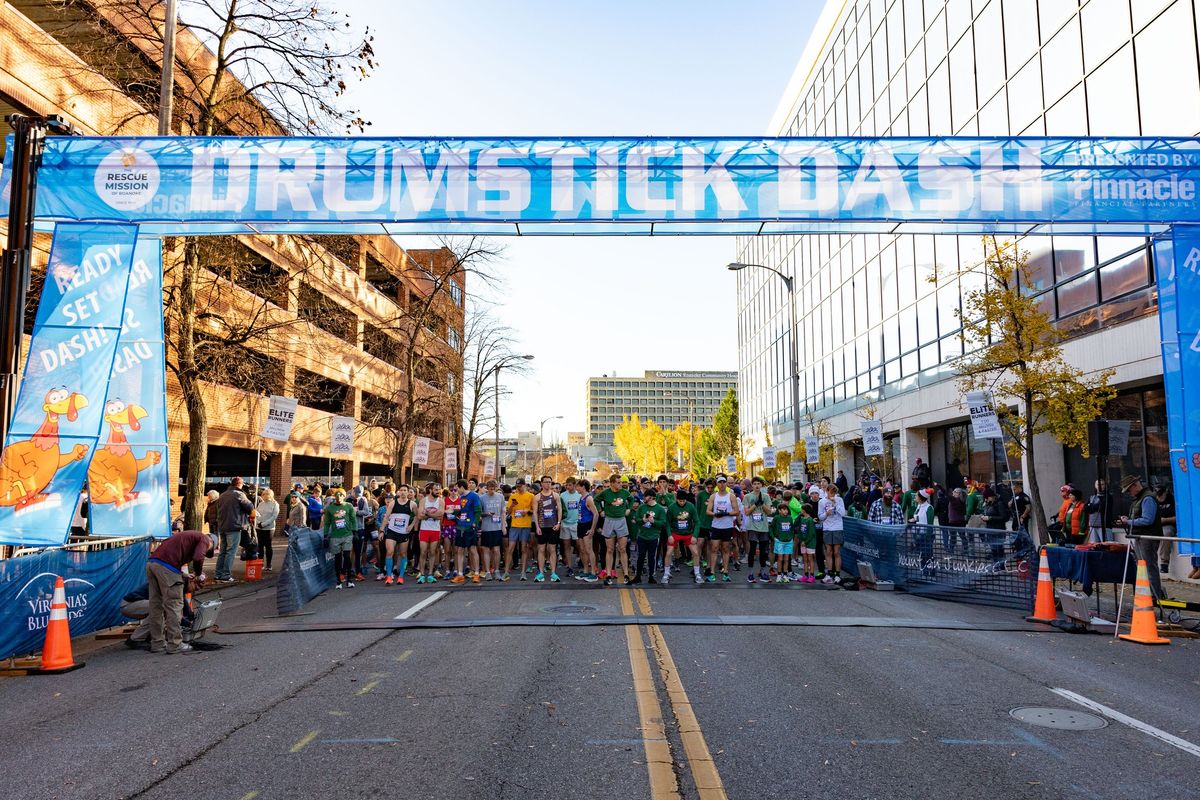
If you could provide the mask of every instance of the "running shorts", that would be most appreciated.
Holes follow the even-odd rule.
[[[789,556],[793,554],[793,541],[785,541],[775,540],[773,551],[775,555],[787,555]]]
[[[422,543],[438,543],[441,539],[441,530],[426,530],[422,529],[419,533],[419,541]]]
[[[844,542],[844,534],[842,530],[826,530],[824,533],[824,545],[842,545]]]
[[[747,540],[749,541],[765,543],[771,539],[768,531],[747,530]]]
[[[335,555],[345,552],[350,552],[353,547],[353,536],[342,536],[340,537],[331,537],[329,541],[329,546],[328,553]]]
[[[735,532],[735,528],[713,528],[711,531],[711,539],[714,541],[721,542],[732,541]]]
[[[690,535],[677,535],[679,534],[671,536],[675,545],[679,545],[685,547],[690,547],[692,543],[693,537]]]
[[[478,532],[473,528],[468,529],[460,529],[456,531],[455,540],[455,546],[468,548],[477,546],[478,542]]]
[[[557,545],[559,542],[559,532],[553,529],[553,527],[543,528],[539,527],[537,535],[537,545]]]
[[[502,531],[483,531],[481,535],[481,543],[483,547],[488,548],[500,547],[503,537]]]
[[[559,538],[564,541],[571,540],[575,540],[579,539],[578,528],[578,523],[561,523],[560,527]]]
[[[711,528],[701,526],[697,530],[695,535],[697,539],[704,540],[711,538]]]
[[[628,538],[629,531],[626,519],[623,516],[614,518],[610,517],[604,520],[601,532],[603,537],[608,539],[617,538]]]
[[[531,529],[528,527],[510,527],[508,531],[508,537],[510,542],[528,543],[530,540]]]

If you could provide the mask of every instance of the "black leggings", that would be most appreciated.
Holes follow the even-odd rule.
[[[256,530],[259,555],[264,561],[264,565],[266,569],[271,569],[273,552],[272,545],[272,540],[274,533],[274,528],[266,529],[261,528]]]
[[[642,539],[637,539],[636,556],[636,569],[635,573],[637,577],[641,577],[644,567],[648,564],[648,570],[651,576],[655,573],[656,559],[659,543],[657,539],[653,540]]]
[[[353,558],[350,551],[343,551],[335,554],[335,570],[340,580],[345,579],[353,580],[354,576],[351,570],[353,563]]]
[[[768,564],[771,547],[770,542],[759,542],[751,538],[748,542],[748,552],[747,567],[753,567],[756,548],[758,549],[760,567],[765,568]]]

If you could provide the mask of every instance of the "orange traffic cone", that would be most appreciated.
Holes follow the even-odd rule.
[[[64,579],[60,576],[56,581],[40,667],[37,672],[43,674],[54,674],[70,671],[84,666],[83,662],[77,663],[73,661],[66,601]]]
[[[1161,637],[1158,634],[1146,561],[1139,559],[1136,581],[1130,634],[1123,634],[1118,637],[1123,640],[1149,645],[1165,645],[1170,643],[1169,639]]]
[[[1048,562],[1048,555],[1046,549],[1042,548],[1040,552],[1040,559],[1034,612],[1030,617],[1026,617],[1027,621],[1048,623],[1056,621],[1058,617],[1055,602],[1053,583]]]

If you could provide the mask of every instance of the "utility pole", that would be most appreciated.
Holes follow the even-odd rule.
[[[169,136],[171,132],[171,122],[173,111],[173,102],[175,47],[177,20],[177,0],[165,0],[165,14],[163,32],[163,43],[160,94],[160,102],[158,132],[158,136]]]
[[[26,299],[30,278],[33,241],[33,222],[36,209],[37,174],[41,165],[47,131],[60,134],[73,133],[72,125],[56,115],[42,117],[11,114],[5,118],[13,130],[7,247],[3,251],[2,261],[3,275],[0,279],[0,397],[0,443],[6,436],[16,402]]]

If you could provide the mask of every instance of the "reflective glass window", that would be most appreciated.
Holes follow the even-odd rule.
[[[1142,249],[1126,256],[1100,269],[1101,295],[1105,300],[1123,295],[1146,286],[1149,280],[1148,250]]]
[[[1086,106],[1082,84],[1079,85],[1045,113],[1046,136],[1086,136],[1088,132]]]
[[[1035,56],[1010,80],[1008,87],[1008,102],[1010,119],[1013,131],[1020,132],[1041,115],[1044,108],[1042,94],[1040,58]]]
[[[1037,2],[1037,7],[1042,41],[1047,41],[1059,30],[1068,19],[1072,18],[1077,10],[1077,3],[1073,0],[1050,0],[1050,2]]]
[[[903,64],[905,52],[903,24],[903,11],[900,3],[896,3],[887,16],[887,36],[889,75],[893,74],[900,69]]]
[[[1002,88],[980,111],[978,118],[980,135],[989,136],[1005,136],[1009,134],[1007,92]]]
[[[1146,245],[1146,240],[1142,238],[1119,236],[1102,236],[1096,238],[1097,252],[1097,263],[1103,264],[1133,251]]]
[[[877,37],[872,42],[872,63],[875,97],[879,96],[886,87],[890,73],[887,64],[887,44],[885,39]]]
[[[952,135],[953,131],[950,113],[950,103],[948,73],[947,63],[943,63],[931,76],[927,86],[927,91],[929,114],[929,134],[935,136],[945,136]]]
[[[1133,31],[1138,31],[1155,17],[1165,7],[1176,0],[1133,0],[1131,7],[1133,15]],[[1187,5],[1183,2],[1178,2],[1177,5]]]
[[[944,60],[948,52],[948,44],[946,34],[945,14],[940,10],[925,35],[924,41],[926,54],[926,61],[930,72]]]
[[[1005,81],[1005,57],[1002,32],[1002,23],[999,2],[991,2],[976,20],[974,28],[974,42],[976,81],[980,103],[992,97]]]
[[[923,38],[925,22],[922,6],[922,0],[905,0],[904,8],[905,37],[907,50],[911,52],[919,41]],[[898,11],[899,2],[897,2],[897,9],[893,13]]]
[[[958,330],[961,326],[958,314],[960,297],[959,292],[959,281],[955,278],[940,280],[937,292],[938,323],[939,335],[944,336]]]
[[[952,49],[949,62],[950,69],[952,126],[956,132],[973,116],[977,108],[975,89],[975,76],[974,53],[970,36],[961,39]]]
[[[1064,317],[1097,304],[1096,274],[1091,272],[1057,288],[1058,312],[1058,317]]]
[[[1021,67],[1036,51],[1039,45],[1037,11],[1037,0],[1003,0],[1003,23],[1007,69],[1009,75],[1015,74]]]
[[[1081,9],[1081,19],[1083,38],[1083,52],[1086,71],[1091,71],[1103,62],[1129,38],[1131,25],[1128,0],[1091,0]]]
[[[947,31],[949,40],[952,45],[962,36],[969,26],[972,15],[971,3],[960,0],[955,0],[946,4]]]
[[[1078,21],[1074,18],[1065,27],[1054,36],[1042,50],[1043,78],[1043,86],[1047,103],[1052,104],[1079,82],[1082,76],[1082,49]]]
[[[1096,100],[1087,104],[1091,136],[1137,136],[1140,131],[1132,46],[1127,44],[1087,78],[1088,94]]]
[[[1024,288],[1028,291],[1037,292],[1045,289],[1054,283],[1052,238],[1047,236],[1030,236],[1021,241],[1020,249],[1026,253],[1027,260],[1029,284]]]
[[[1196,28],[1192,18],[1193,10],[1188,3],[1178,2],[1135,37],[1137,79],[1142,129],[1155,135],[1194,136],[1200,129],[1200,77],[1197,73],[1197,60],[1189,53],[1196,48]]]

